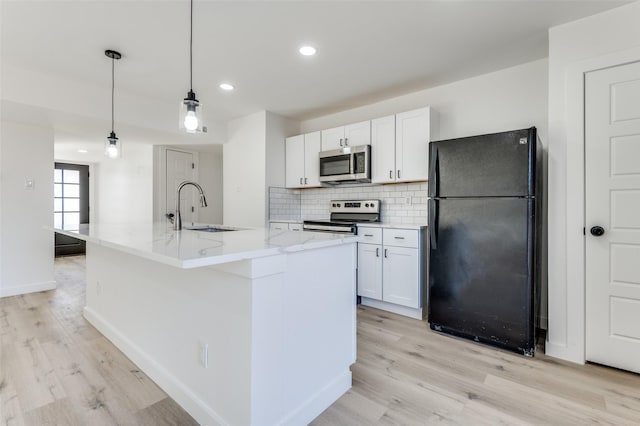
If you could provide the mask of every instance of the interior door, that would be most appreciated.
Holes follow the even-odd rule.
[[[586,356],[588,360],[640,373],[640,62],[636,62],[586,74],[585,86],[585,138],[586,274]]]
[[[176,192],[178,185],[185,181],[195,181],[194,157],[192,153],[167,149],[166,152],[166,210],[167,214],[175,214]],[[181,192],[181,216],[183,224],[187,224],[192,223],[197,220],[196,215],[196,189],[192,186],[187,186]]]

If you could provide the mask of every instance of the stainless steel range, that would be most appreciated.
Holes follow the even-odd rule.
[[[330,203],[330,219],[327,221],[303,221],[303,230],[308,231],[312,231],[356,234],[356,224],[368,222],[380,222],[380,208],[381,204],[380,200],[332,200]]]

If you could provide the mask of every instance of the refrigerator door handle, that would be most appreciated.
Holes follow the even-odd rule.
[[[439,196],[438,177],[439,172],[438,167],[439,163],[438,162],[438,149],[434,146],[430,160],[429,174],[428,178],[429,184],[429,190],[430,196],[436,197]]]
[[[430,246],[432,250],[437,250],[437,237],[438,217],[437,200],[433,199],[429,199],[429,230]]]

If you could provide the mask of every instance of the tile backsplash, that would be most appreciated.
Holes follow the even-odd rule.
[[[428,182],[414,182],[412,183],[405,183],[381,185],[360,185],[314,188],[310,189],[290,189],[273,187],[269,188],[269,216],[271,221],[284,220],[327,220],[329,216],[329,201],[343,199],[381,199],[381,219],[382,223],[407,224],[427,224],[427,194]]]

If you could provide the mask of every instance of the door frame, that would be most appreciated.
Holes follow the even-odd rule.
[[[166,204],[166,174],[167,170],[166,159],[166,154],[167,150],[179,151],[193,155],[193,161],[195,165],[194,178],[197,182],[199,173],[199,152],[170,145],[154,145],[153,150],[154,165],[153,182],[153,218],[154,222],[163,222],[167,220],[165,216]],[[194,219],[198,219],[198,212],[196,208]]]
[[[586,362],[586,263],[585,259],[586,239],[584,232],[586,225],[586,211],[585,200],[586,196],[585,131],[585,73],[592,72],[640,61],[640,48],[634,48],[581,61],[566,68],[566,114],[567,118],[566,133],[566,158],[572,161],[567,161],[566,178],[566,234],[566,287],[565,302],[566,322],[561,317],[552,322],[553,312],[550,305],[549,314],[549,333],[547,337],[547,347],[550,347],[550,355],[584,363]],[[565,346],[549,342],[554,325],[561,328],[564,324]],[[580,218],[580,226],[569,224],[569,218]]]

